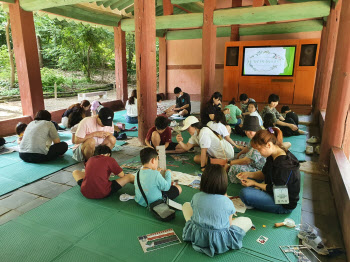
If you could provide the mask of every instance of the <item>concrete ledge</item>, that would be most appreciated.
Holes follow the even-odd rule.
[[[5,120],[0,121],[0,137],[1,137],[7,136],[15,134],[15,128],[18,122],[22,122],[28,124],[33,120],[30,116],[25,116],[21,117]],[[108,107],[115,111],[123,110],[125,107],[122,101],[120,100],[112,100],[114,101],[102,102],[103,106]],[[64,113],[66,109],[62,109],[54,111],[51,112],[52,120],[58,123],[62,122],[61,121],[62,115]]]
[[[350,177],[349,173],[350,167],[350,162],[346,157],[342,149],[333,147],[331,150],[329,175],[330,173],[330,180],[335,200],[339,221],[341,225],[345,248],[346,248],[348,259],[350,256],[350,226],[349,222],[350,208]]]
[[[23,116],[21,117],[14,118],[7,120],[1,120],[0,123],[0,137],[2,137],[15,134],[15,129],[18,122],[22,122],[28,124],[32,121],[32,118],[29,116]]]

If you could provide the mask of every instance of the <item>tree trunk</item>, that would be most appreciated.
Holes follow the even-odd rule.
[[[86,66],[87,73],[87,77],[90,81],[91,78],[90,67],[90,60],[91,50],[91,46],[89,46],[87,56],[87,68]]]
[[[8,50],[10,63],[11,73],[10,87],[12,88],[14,87],[15,79],[15,67],[13,57],[13,52],[11,48],[10,39],[9,29],[10,25],[10,18],[8,14],[7,17],[7,23],[5,28],[6,32],[6,39]]]
[[[37,43],[38,52],[39,56],[39,64],[40,68],[43,68],[43,56],[41,50],[41,41],[40,36],[37,35],[36,37]]]

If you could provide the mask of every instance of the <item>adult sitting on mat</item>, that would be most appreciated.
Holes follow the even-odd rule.
[[[251,172],[243,172],[238,174],[237,178],[241,179],[242,185],[246,187],[241,190],[240,195],[241,199],[247,206],[268,212],[281,214],[290,213],[297,205],[299,199],[300,185],[300,173],[299,169],[300,165],[296,157],[289,151],[284,148],[282,144],[283,137],[280,129],[276,128],[268,128],[268,130],[259,130],[251,140],[252,147],[258,150],[263,157],[266,157],[266,162],[261,171]],[[261,184],[255,180],[265,180]]]
[[[85,115],[84,116],[84,117],[86,116],[86,112],[89,112],[91,106],[89,101],[88,100],[84,100],[79,103],[71,105],[64,113],[63,112],[61,123],[63,126],[67,128],[68,126],[69,115],[73,112],[78,112],[78,111]]]
[[[301,130],[300,130],[292,118],[290,118],[284,119],[282,115],[276,110],[276,106],[278,105],[279,101],[279,96],[275,94],[271,94],[268,99],[268,105],[264,107],[264,108],[261,113],[260,113],[263,120],[265,123],[265,116],[266,114],[271,113],[274,117],[273,121],[276,125],[276,126],[282,130],[284,136],[301,135],[303,135],[307,133]]]
[[[230,143],[223,139],[216,133],[207,127],[203,127],[202,123],[194,116],[188,116],[184,121],[184,125],[181,131],[187,130],[191,136],[187,144],[183,144],[183,137],[179,133],[176,138],[182,148],[186,151],[190,150],[194,145],[200,146],[201,150],[201,154],[194,157],[194,161],[201,165],[202,172],[204,170],[207,164],[208,159],[208,155],[212,158],[229,160],[234,158],[234,150]]]
[[[36,115],[33,122],[29,123],[24,133],[23,138],[20,144],[19,155],[22,160],[26,162],[33,163],[39,163],[48,161],[56,159],[59,156],[64,154],[68,150],[68,146],[66,142],[61,142],[57,131],[54,125],[51,121],[51,115],[48,111],[44,110],[40,110]],[[46,144],[49,140],[49,145]],[[51,145],[52,141],[55,144]]]
[[[136,89],[134,89],[131,94],[131,95],[127,101],[125,107],[127,111],[126,116],[126,122],[132,124],[137,124],[138,122],[138,118],[137,99],[137,93]]]
[[[206,126],[208,122],[214,120],[215,115],[216,113],[221,111],[223,109],[221,108],[222,94],[219,92],[215,92],[205,106],[206,107],[202,110],[201,111],[201,121],[204,126]]]
[[[75,135],[74,143],[79,145],[73,152],[73,158],[78,161],[87,160],[94,155],[95,147],[99,145],[107,145],[111,150],[115,145],[116,139],[113,135],[114,130],[113,123],[114,113],[110,108],[104,107],[99,111],[98,115],[84,118],[79,124],[78,128]]]
[[[182,91],[180,87],[175,87],[174,89],[174,93],[176,96],[176,104],[174,109],[173,110],[179,114],[181,116],[186,117],[190,115],[191,111],[191,107],[190,96],[189,94]]]

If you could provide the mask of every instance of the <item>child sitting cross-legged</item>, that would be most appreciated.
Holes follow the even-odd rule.
[[[157,151],[153,148],[148,147],[140,150],[140,156],[141,162],[143,166],[137,174],[136,173],[135,180],[139,177],[141,186],[146,196],[148,203],[151,204],[156,201],[162,199],[163,197],[167,197],[170,199],[174,199],[181,194],[182,190],[180,186],[176,185],[177,186],[171,186],[171,173],[169,169],[165,173],[165,179],[159,171],[162,171],[158,167],[158,155]],[[135,201],[142,206],[146,207],[147,205],[138,186],[138,183],[135,183]]]
[[[86,198],[95,199],[99,199],[104,198],[108,196],[112,193],[116,192],[128,183],[134,183],[134,176],[130,174],[125,174],[115,159],[111,157],[111,150],[108,146],[104,145],[100,145],[95,148],[95,152],[93,157],[89,158],[86,164],[85,168],[85,172],[77,170],[73,171],[73,176],[77,183],[81,188],[81,192]],[[109,178],[112,173],[120,178],[116,180],[110,181],[109,182]]]
[[[191,203],[187,202],[183,204],[183,212],[186,223],[182,233],[183,240],[192,242],[192,246],[196,251],[201,252],[209,256],[226,252],[232,249],[241,249],[243,238],[252,225],[250,218],[244,217],[233,219],[232,216],[236,211],[233,202],[227,196],[228,179],[224,168],[219,165],[208,165],[202,175],[200,186],[200,192],[195,194],[192,199]]]
[[[155,126],[150,129],[149,130],[146,136],[145,141],[146,145],[150,147],[156,148],[157,146],[164,145],[167,152],[178,153],[184,152],[184,151],[181,146],[177,143],[172,142],[172,133],[171,129],[168,125],[169,121],[166,117],[162,116],[158,116],[155,120]]]

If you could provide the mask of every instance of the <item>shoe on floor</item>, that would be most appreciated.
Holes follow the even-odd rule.
[[[319,142],[319,138],[315,136],[310,137],[307,141],[309,143],[313,143],[311,144],[315,143],[318,143]]]
[[[317,155],[318,154],[319,156],[320,152],[320,145],[318,145],[315,147],[315,151]]]
[[[313,146],[306,146],[305,154],[306,153],[308,155],[312,155],[314,152]]]

